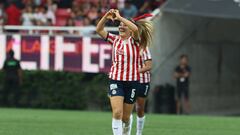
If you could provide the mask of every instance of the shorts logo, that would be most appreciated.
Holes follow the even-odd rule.
[[[113,90],[118,88],[117,84],[110,84],[110,90]]]
[[[114,95],[118,92],[116,90],[112,90],[112,95]]]

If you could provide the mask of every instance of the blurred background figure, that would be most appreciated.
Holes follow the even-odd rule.
[[[10,2],[10,4],[6,9],[5,11],[6,15],[6,25],[21,25],[21,10],[16,6],[15,2]],[[19,32],[16,30],[9,30],[9,32]]]
[[[14,105],[17,107],[19,102],[18,102],[20,95],[20,86],[22,83],[22,72],[20,64],[20,61],[14,58],[14,52],[13,50],[9,50],[7,58],[4,63],[3,70],[5,74],[4,84],[4,88],[2,97],[2,104],[5,106],[10,106]],[[11,96],[10,93],[14,93],[13,94],[12,96],[13,100],[9,100]],[[13,101],[13,103],[8,102],[10,101]]]
[[[45,8],[40,6],[40,7],[35,8],[35,11],[34,16],[35,22],[37,26],[42,26],[46,24],[47,22],[47,16],[45,15],[46,13],[47,12]]]
[[[23,27],[24,26],[33,26],[34,24],[34,19],[33,10],[31,6],[26,6],[26,7],[23,12],[21,19]]]
[[[128,18],[132,18],[136,16],[138,12],[137,8],[133,3],[131,0],[126,0],[125,3],[125,7],[121,9],[121,12],[124,17]]]
[[[188,56],[184,54],[180,56],[180,59],[179,64],[175,69],[174,77],[175,77],[177,85],[177,114],[185,113],[188,114],[190,113],[189,93],[189,78],[191,73],[191,69],[188,63]]]

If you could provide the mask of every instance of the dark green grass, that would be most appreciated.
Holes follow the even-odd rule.
[[[95,112],[67,111],[40,110],[20,109],[0,109],[0,135],[111,135],[111,113]],[[177,116],[155,115],[151,115],[147,115],[146,124],[144,132],[144,135],[240,135],[240,118],[236,117],[214,117],[192,116]],[[132,135],[134,135],[135,127],[135,121]]]

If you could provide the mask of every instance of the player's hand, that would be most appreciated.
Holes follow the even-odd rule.
[[[114,20],[118,20],[122,17],[121,16],[119,12],[120,11],[116,9],[112,12],[114,13],[113,18]]]
[[[114,15],[115,17],[114,13],[114,9],[110,9],[104,16],[105,18],[110,20],[114,21]]]

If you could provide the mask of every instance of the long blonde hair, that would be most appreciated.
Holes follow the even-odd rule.
[[[139,20],[134,23],[137,25],[140,37],[140,47],[141,49],[145,49],[146,47],[151,45],[153,36],[153,25],[151,21],[143,20]]]

